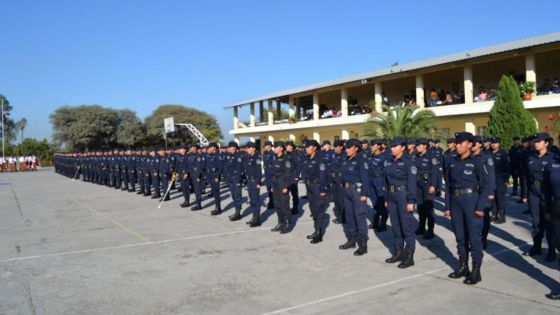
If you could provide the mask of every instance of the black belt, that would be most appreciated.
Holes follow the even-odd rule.
[[[320,180],[318,179],[305,179],[305,184],[320,184]]]
[[[426,181],[429,180],[431,176],[429,175],[431,174],[418,174],[418,176],[421,180],[422,179]]]
[[[362,183],[356,183],[346,182],[342,185],[346,188],[360,188],[362,187]]]
[[[531,186],[536,188],[540,188],[541,184],[541,181],[539,180],[534,180],[531,182]]]
[[[371,178],[378,178],[383,176],[383,174],[377,174],[373,175],[370,175]]]
[[[478,189],[468,188],[457,188],[455,189],[451,189],[452,194],[456,196],[464,195],[467,194],[478,193]]]
[[[388,187],[388,190],[391,192],[402,192],[406,191],[406,187],[404,186],[392,186],[392,185]]]

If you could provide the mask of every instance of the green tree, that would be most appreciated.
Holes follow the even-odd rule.
[[[5,138],[6,144],[14,140],[15,140],[17,132],[16,127],[15,120],[11,119],[10,114],[13,109],[9,101],[5,96],[0,94],[0,105],[3,101],[4,126],[3,124]],[[2,140],[2,134],[0,131],[0,144]]]
[[[489,119],[487,132],[487,136],[498,136],[502,139],[502,148],[509,148],[512,144],[512,137],[517,136],[524,137],[536,133],[536,124],[533,115],[525,109],[521,98],[519,88],[516,82],[511,76],[503,75],[499,83],[495,101],[489,115]]]
[[[432,110],[422,109],[416,106],[395,107],[383,106],[383,113],[373,112],[367,122],[364,128],[364,135],[367,137],[377,137],[390,139],[396,136],[402,136],[410,138],[425,137],[432,137],[439,133],[436,129],[437,118]]]
[[[223,135],[215,117],[205,112],[192,108],[181,105],[161,105],[148,116],[145,120],[147,135],[146,143],[150,145],[165,145],[163,119],[170,117],[174,117],[175,123],[189,123],[193,125],[211,142],[219,142]],[[177,137],[168,139],[168,143],[175,144],[183,142],[189,142],[198,141],[190,134],[182,129],[178,129]]]
[[[137,117],[136,113],[128,109],[127,109],[117,111],[117,119],[116,140],[117,144],[124,146],[134,146],[139,145],[144,143],[146,139],[146,132],[145,127],[141,120]]]
[[[27,121],[26,118],[23,118],[21,119],[15,123],[16,129],[17,130],[21,133],[21,140],[23,144],[24,135],[24,131],[27,125]],[[22,154],[25,154],[24,151],[22,151]]]

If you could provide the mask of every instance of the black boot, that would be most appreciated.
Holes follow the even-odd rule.
[[[137,194],[140,195],[145,193],[143,189],[142,189],[138,191]]]
[[[460,264],[458,269],[448,275],[449,278],[456,279],[464,277],[468,277],[469,273],[468,256],[460,256],[459,259],[459,264]]]
[[[168,201],[171,200],[170,196],[168,193],[164,199],[164,201]]]
[[[560,291],[556,292],[552,292],[546,295],[547,298],[553,300],[560,300]]]
[[[317,235],[312,239],[310,243],[313,244],[314,244],[322,242],[323,238],[323,231],[320,229],[319,228]]]
[[[404,251],[402,246],[397,246],[395,250],[395,251],[391,257],[385,260],[386,263],[394,263],[405,260],[404,259]]]
[[[286,234],[290,232],[291,232],[290,223],[290,216],[288,213],[287,218],[285,218],[281,228],[280,229],[280,234]]]
[[[549,247],[548,253],[546,257],[546,261],[551,262],[555,261],[557,256],[555,251],[554,247]]]
[[[425,224],[423,224],[419,226],[415,233],[417,235],[424,235],[426,232],[425,228]]]
[[[362,241],[358,241],[358,249],[354,252],[354,256],[359,256],[363,255],[367,253],[367,240],[360,240]]]
[[[379,227],[379,222],[380,224],[379,219],[380,219],[378,215],[374,215],[374,217],[372,223],[367,227],[373,229],[373,230],[377,230]]]
[[[473,267],[472,271],[469,275],[464,281],[464,283],[470,285],[474,285],[481,281],[481,262],[473,262]]]
[[[260,218],[260,217],[256,216],[258,217],[253,217],[252,221],[249,225],[249,227],[254,228],[252,227],[257,227],[261,225]]]
[[[343,244],[339,246],[340,251],[341,250],[344,250],[357,247],[356,246],[356,242],[355,238],[349,238],[346,243]]]
[[[433,228],[431,229],[429,228],[423,237],[423,239],[429,240],[434,238],[435,236],[434,231],[433,233]]]
[[[298,207],[299,206],[295,205],[291,208],[291,214],[294,215],[295,215],[299,212]]]
[[[311,234],[306,237],[308,239],[313,239],[319,234],[319,230],[317,229],[315,229],[314,233]]]
[[[543,241],[538,241],[534,239],[534,244],[531,249],[527,252],[524,252],[523,255],[528,256],[532,256],[541,255],[542,253],[541,242]]]
[[[217,215],[221,214],[222,212],[221,206],[219,205],[217,205],[214,210],[213,210],[209,213],[214,216]]]
[[[190,206],[190,203],[189,202],[185,200],[185,201],[180,204],[180,207],[185,208]]]
[[[406,249],[405,252],[405,258],[398,266],[398,268],[404,269],[409,267],[414,266],[414,258],[413,260],[414,253],[415,252],[410,249]]]
[[[244,222],[248,225],[251,225],[256,219],[256,215],[255,217],[254,214],[250,221]]]
[[[272,232],[276,232],[280,231],[280,230],[282,227],[282,223],[279,222],[276,226],[271,229]]]
[[[376,231],[377,232],[383,232],[387,231],[387,226],[386,224],[387,220],[382,218],[380,222],[379,226]]]
[[[191,208],[191,211],[195,211],[203,209],[202,208],[201,204],[199,201],[195,206]]]
[[[237,221],[241,219],[241,207],[236,207],[236,209],[234,215],[229,216],[230,221]]]

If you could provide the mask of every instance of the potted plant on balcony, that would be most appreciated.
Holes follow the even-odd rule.
[[[535,82],[522,82],[520,85],[520,90],[523,100],[527,101],[532,99],[532,94],[534,93],[535,89]]]
[[[290,117],[288,120],[289,124],[294,124],[296,121],[297,120],[293,117]]]

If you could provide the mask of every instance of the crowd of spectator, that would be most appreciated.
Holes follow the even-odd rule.
[[[544,82],[537,90],[537,95],[559,94],[560,94],[560,81],[558,77],[555,77],[553,81],[551,82],[547,77]]]
[[[39,159],[34,155],[29,156],[21,156],[17,157],[17,156],[0,157],[0,172],[16,172],[21,171],[19,172],[30,171],[36,171],[40,164]]]

